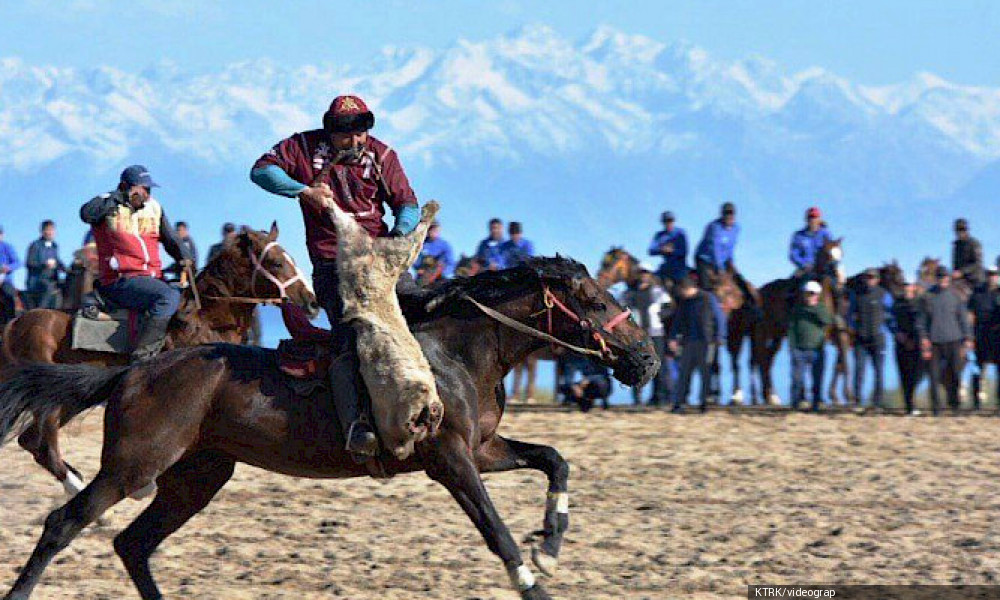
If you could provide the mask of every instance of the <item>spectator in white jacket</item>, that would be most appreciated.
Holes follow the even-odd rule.
[[[638,323],[650,336],[661,360],[660,370],[653,381],[652,395],[646,402],[651,405],[668,405],[671,401],[673,386],[672,372],[674,371],[672,358],[669,354],[666,341],[666,330],[664,319],[672,310],[672,299],[657,279],[651,266],[645,263],[640,265],[641,277],[629,287],[624,296],[624,302],[633,312]],[[641,390],[634,390],[634,402],[639,403]]]

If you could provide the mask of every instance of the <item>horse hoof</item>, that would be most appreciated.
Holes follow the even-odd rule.
[[[539,585],[536,585],[520,593],[522,600],[552,600],[551,596]]]
[[[739,405],[743,404],[744,399],[744,395],[742,390],[737,390],[732,393],[730,400],[733,405]]]
[[[85,485],[81,479],[76,474],[71,471],[68,471],[66,477],[61,482],[68,497],[72,498],[78,494],[84,489]]]
[[[553,577],[558,569],[558,561],[559,560],[536,547],[532,549],[532,561],[542,574],[548,577]]]

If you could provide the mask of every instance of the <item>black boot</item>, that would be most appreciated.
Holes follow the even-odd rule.
[[[358,359],[352,343],[349,348],[345,348],[332,362],[329,373],[329,380],[331,384],[331,394],[336,412],[341,424],[346,442],[345,448],[359,464],[378,454],[379,441],[367,417],[367,410],[362,411],[362,401],[367,400],[367,392],[358,370]]]
[[[134,363],[143,360],[150,358],[158,354],[164,345],[170,318],[148,318],[144,323],[135,347],[131,355],[130,361]]]

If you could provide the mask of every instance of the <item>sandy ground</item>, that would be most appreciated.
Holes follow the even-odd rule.
[[[597,413],[591,415],[540,413],[507,415],[502,427],[508,436],[555,445],[571,463],[572,521],[557,577],[545,581],[555,599],[743,598],[747,583],[991,583],[1000,568],[1000,459],[1000,421],[987,418],[924,418],[790,415],[762,416]],[[242,466],[212,505],[162,546],[153,566],[166,596],[207,598],[514,599],[500,564],[449,496],[423,475],[402,476],[384,485],[373,481],[315,481],[286,478]],[[128,500],[108,512],[105,523],[88,528],[49,568],[35,598],[138,598],[111,547],[111,538],[146,505]],[[40,521],[61,497],[61,490],[14,445],[0,449],[0,591],[5,591],[41,533]],[[525,537],[540,526],[546,489],[543,475],[524,471],[487,477],[487,484],[506,522],[526,552],[530,547]],[[96,412],[79,425],[70,425],[65,445],[71,461],[91,475],[98,463],[101,418]]]

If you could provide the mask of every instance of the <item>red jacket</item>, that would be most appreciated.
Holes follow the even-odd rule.
[[[388,228],[383,221],[387,206],[395,212],[404,206],[417,206],[417,200],[394,150],[369,134],[363,159],[357,164],[336,165],[321,183],[326,182],[333,191],[334,199],[341,208],[354,215],[358,223],[374,237],[388,235]],[[280,142],[256,161],[253,168],[261,168],[276,164],[294,179],[306,185],[312,185],[316,176],[333,154],[327,133],[321,129],[296,134]],[[305,223],[306,241],[310,257],[314,263],[335,260],[337,251],[336,231],[329,214],[300,202]]]
[[[159,252],[159,242],[163,242],[169,253],[177,260],[188,258],[176,240],[176,234],[170,226],[159,203],[151,197],[138,212],[132,208],[119,190],[93,198],[81,208],[81,219],[91,225],[97,247],[101,285],[107,285],[122,277],[149,276],[159,278],[162,274],[162,264]]]

